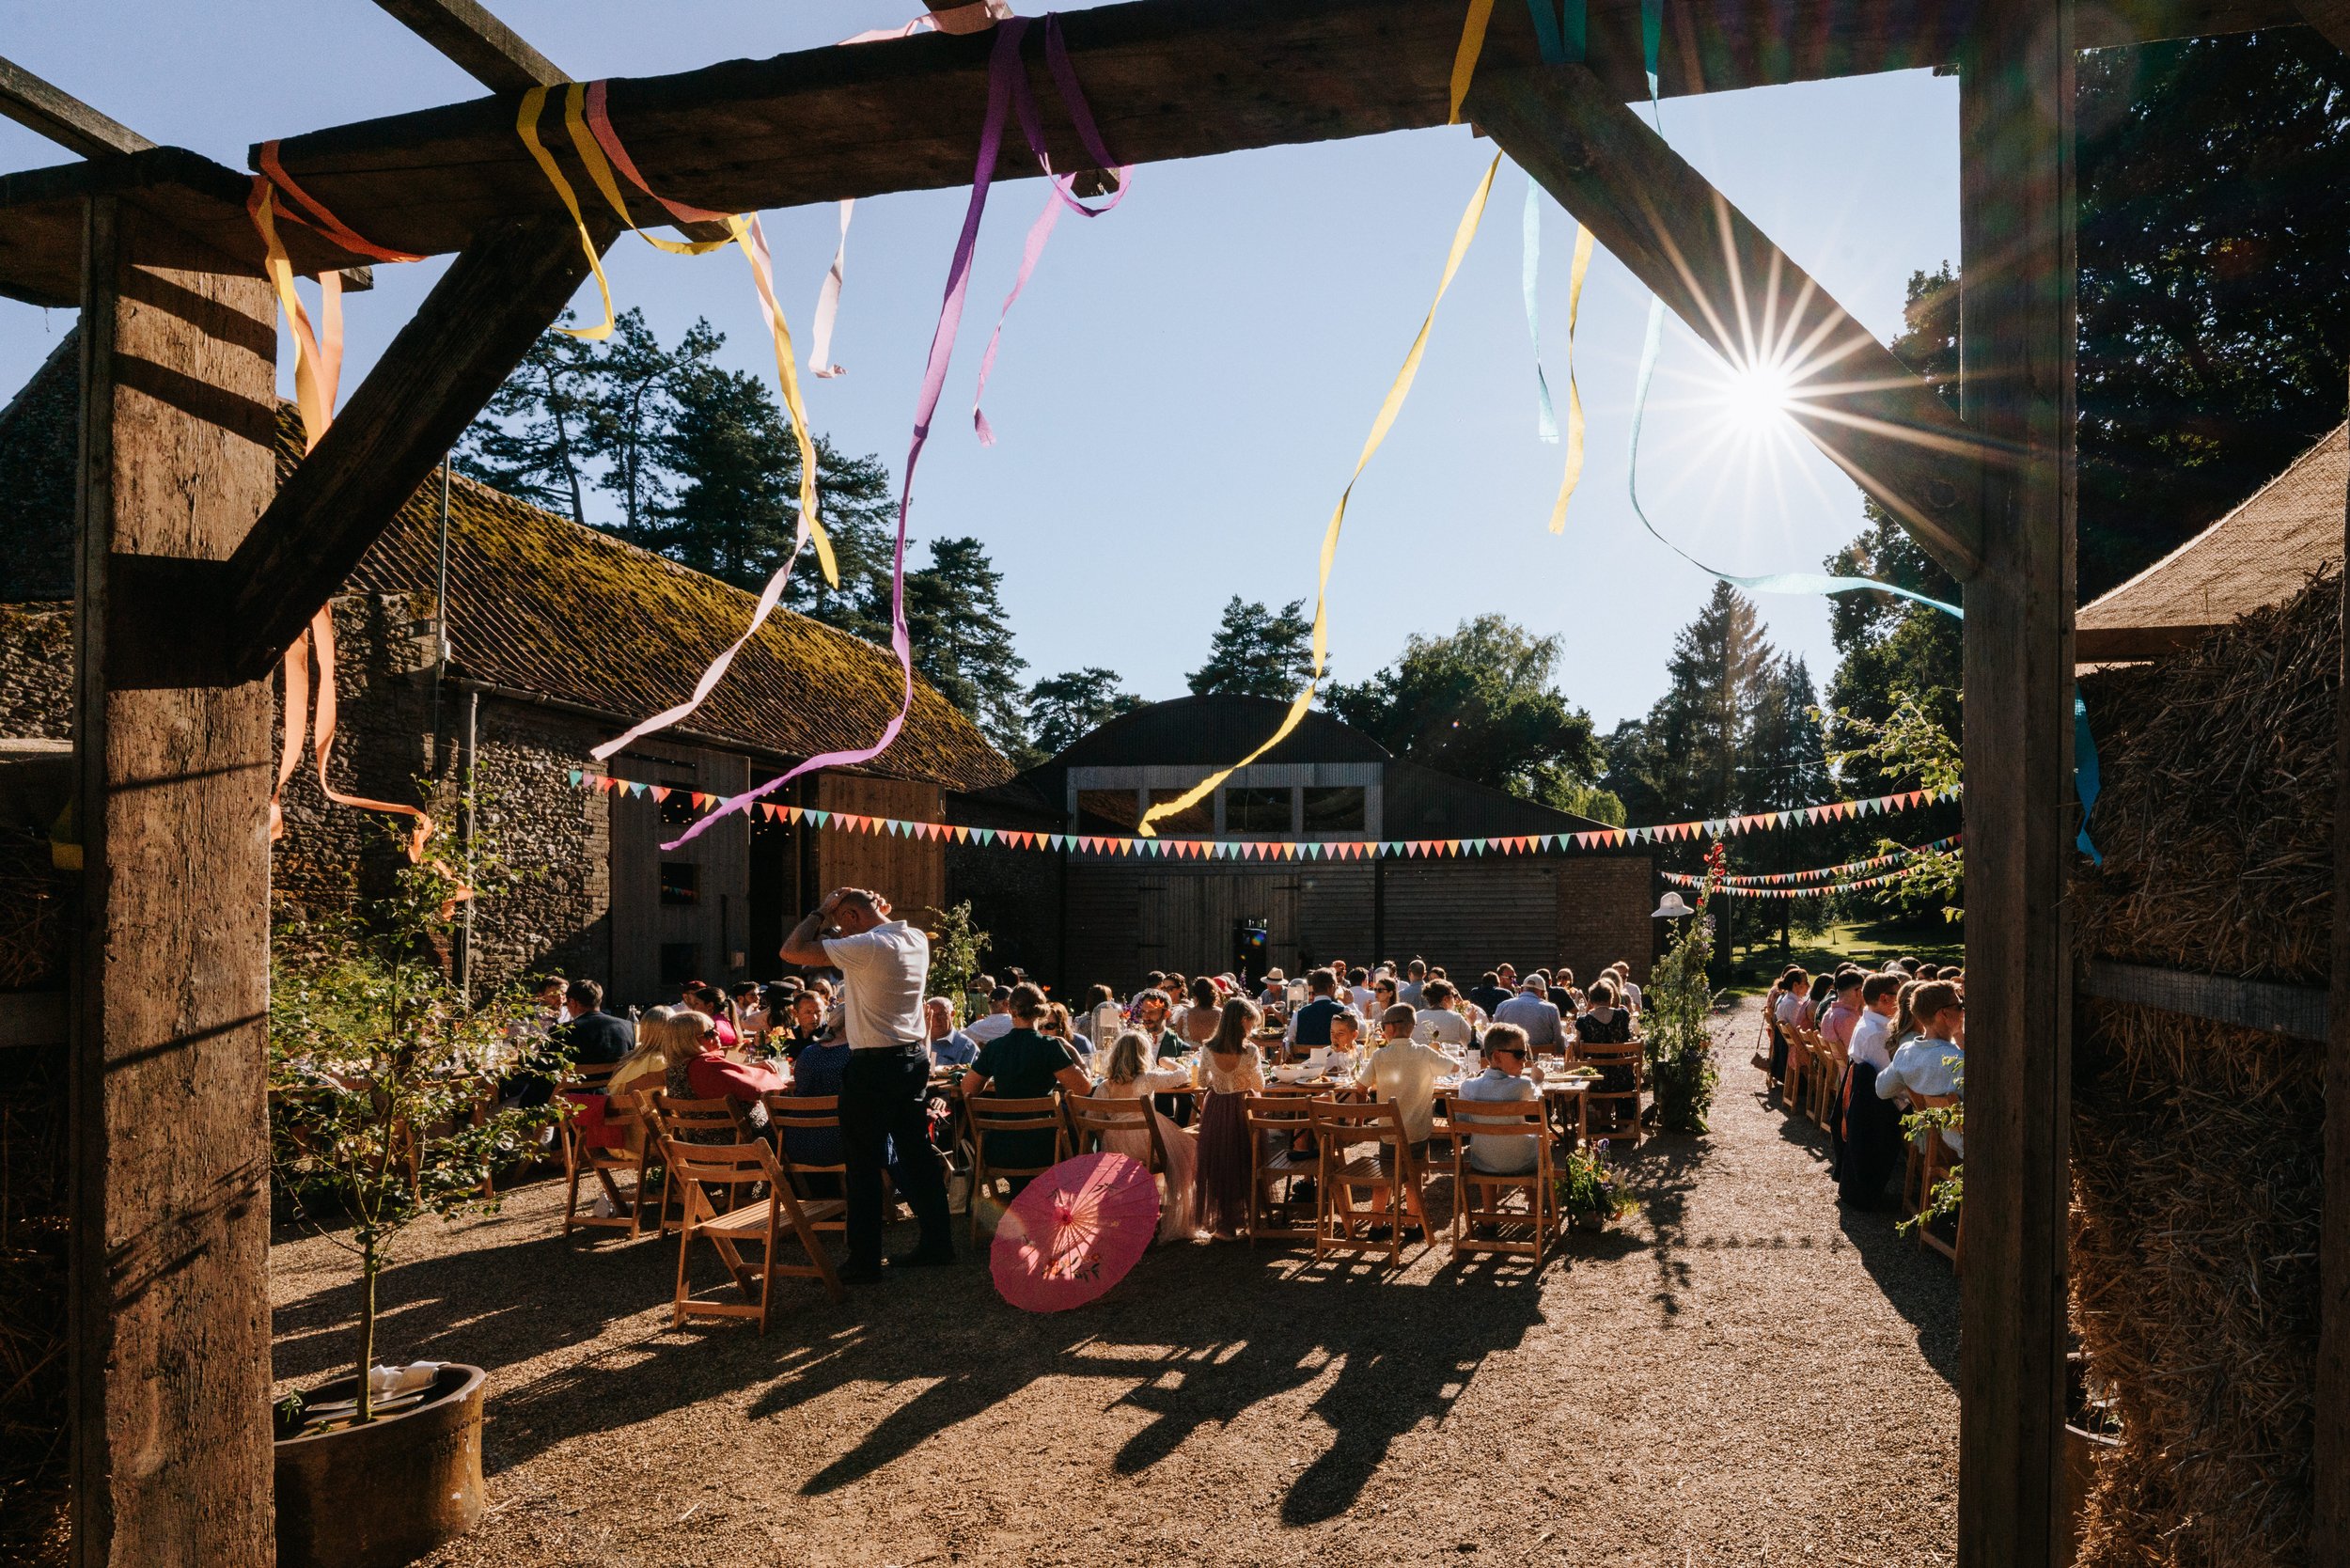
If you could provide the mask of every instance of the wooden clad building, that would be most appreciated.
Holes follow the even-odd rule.
[[[1152,969],[1195,974],[1235,966],[1238,930],[1252,919],[1266,927],[1267,963],[1291,974],[1338,957],[1357,964],[1418,955],[1468,978],[1506,959],[1523,968],[1564,963],[1583,977],[1620,958],[1644,979],[1653,950],[1654,886],[1651,856],[1640,851],[1553,852],[1532,855],[1247,862],[1073,855],[1067,870],[1065,980],[1129,986]],[[1325,713],[1311,712],[1287,739],[1184,814],[1154,824],[1166,838],[1376,842],[1566,834],[1604,825],[1393,757],[1377,743]],[[1269,698],[1213,695],[1157,703],[1108,722],[1022,778],[1078,834],[1131,835],[1147,808],[1173,799],[1259,743],[1278,725],[1288,704]]]

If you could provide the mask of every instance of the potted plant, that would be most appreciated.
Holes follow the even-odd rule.
[[[1574,1149],[1557,1168],[1555,1183],[1559,1208],[1574,1230],[1601,1231],[1613,1221],[1637,1208],[1637,1202],[1625,1188],[1621,1174],[1607,1158],[1608,1140],[1602,1139],[1590,1147]]]
[[[561,1057],[541,1049],[519,1063],[509,1042],[529,1004],[518,992],[469,998],[448,972],[456,912],[477,885],[498,876],[478,858],[469,879],[455,871],[443,832],[399,876],[393,895],[347,915],[280,918],[273,938],[270,1043],[273,1175],[292,1211],[352,1255],[359,1283],[358,1319],[347,1373],[286,1399],[274,1409],[277,1560],[282,1568],[384,1568],[409,1560],[476,1524],[484,1505],[479,1436],[484,1373],[476,1366],[417,1364],[387,1378],[377,1366],[377,1284],[400,1232],[418,1218],[488,1210],[491,1172],[536,1152],[539,1131],[560,1118],[560,1102],[529,1109],[500,1107],[501,1078],[518,1071],[559,1076]]]
[[[1685,917],[1645,988],[1645,1057],[1659,1124],[1668,1131],[1700,1133],[1709,1130],[1708,1116],[1719,1076],[1709,1023],[1716,996],[1708,975],[1713,934],[1709,917]],[[1726,866],[1718,842],[1707,855],[1706,894],[1713,893]]]

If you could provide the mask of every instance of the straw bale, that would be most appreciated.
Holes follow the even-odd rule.
[[[2071,1292],[2075,1322],[2092,1379],[2110,1390],[2122,1419],[2122,1441],[2089,1498],[2078,1562],[2085,1568],[2263,1568],[2305,1563],[2311,1489],[2325,1046],[2124,1004],[2084,999],[2075,1043]],[[2087,691],[2105,786],[2089,826],[2105,862],[2076,879],[2074,928],[2082,954],[2202,973],[2324,985],[2330,933],[2334,707],[2341,651],[2338,576],[2326,574],[2288,603],[2254,613],[2160,664],[2097,676]]]

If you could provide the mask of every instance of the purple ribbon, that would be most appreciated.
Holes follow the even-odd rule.
[[[1053,170],[1038,106],[1025,70],[1013,61],[1013,104],[1026,140],[1050,185],[1044,206],[1028,231],[1019,269],[984,353],[974,394],[973,422],[981,445],[994,446],[995,438],[980,406],[1009,313],[1027,284],[1064,207],[1089,218],[1116,209],[1130,186],[1130,167],[1116,165],[1104,143],[1068,56],[1057,14],[1044,17],[1046,60],[1083,147],[1097,167],[1115,169],[1118,187],[1101,208],[1086,207],[1073,194],[1073,177],[1060,176]]]
[[[901,703],[874,746],[815,754],[769,782],[729,799],[661,847],[671,851],[695,839],[714,823],[747,808],[802,775],[826,767],[861,764],[881,755],[898,738],[911,706],[913,669],[904,604],[904,562],[913,480],[943,388],[967,291],[972,257],[1001,147],[1015,78],[1020,75],[1019,45],[1028,19],[1015,17],[999,24],[991,60],[988,96],[971,196],[952,260],[917,404],[910,448],[901,481],[900,515],[893,559],[890,645],[901,669]]]

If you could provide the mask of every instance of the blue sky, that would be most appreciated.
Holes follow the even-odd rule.
[[[1454,223],[1494,149],[1459,127],[1143,167],[1120,209],[1094,222],[1064,220],[1007,330],[986,400],[999,445],[980,448],[967,424],[972,377],[1043,189],[1032,180],[998,187],[982,237],[963,337],[915,494],[914,538],[974,533],[994,552],[1030,679],[1083,665],[1108,665],[1146,698],[1179,696],[1231,593],[1275,602],[1310,596],[1322,529],[1433,291]],[[1709,580],[1642,532],[1626,498],[1626,444],[1646,293],[1602,250],[1586,289],[1576,363],[1590,421],[1590,460],[1562,538],[1545,531],[1562,450],[1536,440],[1532,361],[1518,283],[1525,176],[1505,162],[1482,231],[1445,302],[1411,402],[1355,492],[1331,587],[1334,674],[1357,680],[1395,656],[1406,639],[1494,609],[1562,642],[1560,688],[1604,725],[1642,713],[1662,690],[1670,638],[1710,591]],[[9,4],[8,55],[143,132],[243,168],[250,141],[478,94],[469,80],[366,0],[77,1],[71,6]],[[1916,72],[1667,102],[1663,127],[1672,142],[1880,337],[1897,330],[1905,279],[1957,254],[1956,83]],[[1719,362],[1673,322],[1645,427],[1641,497],[1658,526],[1698,557],[1742,573],[1810,569],[1860,527],[1859,494],[1823,460],[1727,411]],[[902,465],[923,359],[966,192],[942,190],[860,202],[834,356],[849,373],[807,384],[811,418],[840,446]],[[906,18],[916,0],[496,0],[496,11],[573,75],[649,74],[807,47]],[[626,238],[607,266],[619,306],[640,306],[665,338],[704,315],[728,335],[728,361],[774,374],[740,258],[672,258]],[[801,339],[838,231],[834,208],[769,213],[781,301]],[[379,267],[377,290],[350,300],[351,386],[444,268]],[[1545,361],[1563,413],[1563,322],[1572,219],[1543,197]],[[21,383],[70,323],[64,314],[0,301],[0,380]],[[1834,662],[1821,602],[1764,598],[1769,635],[1825,677]],[[0,168],[62,161],[32,133],[0,123]]]

